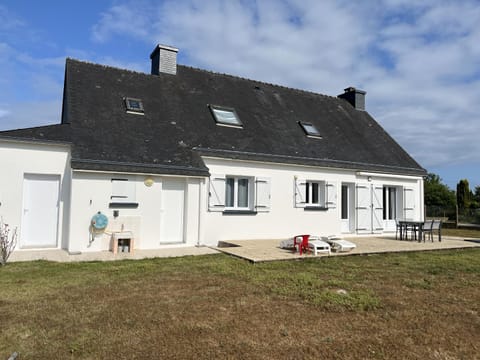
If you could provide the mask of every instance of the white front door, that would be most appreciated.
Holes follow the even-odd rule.
[[[180,243],[184,242],[184,225],[185,181],[183,180],[171,179],[167,179],[162,182],[162,201],[161,234],[160,243],[164,244],[167,243]]]
[[[21,233],[21,240],[20,244],[22,248],[32,248],[57,247],[58,220],[59,198],[60,176],[52,175],[27,174],[24,176],[23,199],[23,211]]]

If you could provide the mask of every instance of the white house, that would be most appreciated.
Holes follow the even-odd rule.
[[[365,110],[365,92],[349,87],[337,98],[178,65],[176,61],[177,49],[159,44],[151,55],[153,73],[147,74],[67,59],[61,124],[0,132],[0,214],[8,224],[19,229],[20,238],[17,251],[28,249],[59,248],[74,252],[101,251],[111,249],[111,232],[128,231],[134,233],[136,249],[155,249],[171,246],[215,245],[222,239],[284,239],[300,233],[329,234],[372,234],[395,231],[395,220],[400,218],[423,219],[423,177],[427,172],[399,146]],[[92,232],[91,219],[99,211],[110,219],[105,232]]]

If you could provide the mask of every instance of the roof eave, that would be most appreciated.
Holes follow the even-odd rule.
[[[14,136],[0,135],[0,140],[7,142],[24,143],[36,144],[45,145],[58,146],[62,146],[70,148],[72,147],[72,142],[43,139],[40,139]]]
[[[265,154],[228,150],[198,148],[194,148],[200,155],[221,158],[272,163],[276,163],[294,165],[312,166],[317,167],[343,169],[357,171],[370,171],[387,174],[392,174],[416,176],[422,177],[427,175],[427,171],[422,168],[413,168],[401,167],[379,164],[374,164],[327,159],[310,158],[281,155]]]
[[[120,162],[86,159],[79,159],[72,158],[71,163],[72,169],[77,170],[103,171],[110,172],[120,172],[146,174],[169,175],[194,176],[195,177],[209,177],[210,174],[207,168],[202,168],[190,166],[156,164],[138,163]]]

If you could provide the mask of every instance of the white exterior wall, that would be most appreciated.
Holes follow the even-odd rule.
[[[363,182],[367,181],[369,176],[373,185],[396,187],[401,192],[398,194],[397,215],[397,219],[404,219],[424,221],[424,183],[422,177],[406,177],[404,176],[394,177],[390,174],[382,176],[381,174],[374,174],[368,175],[357,176]],[[404,209],[405,203],[404,194],[403,189],[413,189],[413,203],[414,207],[412,211],[407,214]],[[384,232],[390,232],[395,231],[395,227],[396,225],[394,221],[384,221]]]
[[[0,215],[11,228],[17,228],[19,239],[16,250],[20,250],[22,231],[23,200],[24,174],[47,175],[60,176],[57,239],[57,248],[67,248],[66,242],[68,230],[69,205],[71,173],[70,166],[70,150],[68,146],[8,140],[0,140]]]
[[[60,177],[57,248],[63,248],[72,252],[105,251],[110,249],[110,232],[124,230],[134,232],[136,249],[155,249],[171,246],[191,246],[199,244],[217,245],[220,240],[243,239],[284,239],[301,233],[325,235],[342,233],[341,208],[341,184],[350,184],[354,198],[356,185],[375,187],[391,186],[398,189],[397,218],[405,218],[403,206],[403,189],[411,189],[413,196],[413,209],[409,210],[408,217],[417,220],[423,220],[424,213],[423,198],[423,179],[419,177],[397,176],[302,166],[207,158],[203,158],[211,174],[265,178],[270,179],[270,211],[253,214],[226,214],[209,210],[209,180],[202,178],[107,173],[70,170],[69,146],[0,140],[0,214],[11,227],[18,228],[20,238],[23,209],[24,174],[56,175]],[[162,186],[166,181],[181,183],[185,189],[184,197],[183,242],[172,244],[161,244],[162,232],[166,225],[164,219],[165,207]],[[336,193],[336,206],[330,209],[311,211],[295,206],[295,178],[322,181],[335,184]],[[112,178],[122,178],[134,183],[136,208],[111,208]],[[105,234],[96,236],[91,243],[90,220],[99,211],[108,216],[110,222]],[[352,217],[351,234],[357,234],[355,203],[352,198],[350,213]],[[395,231],[394,221],[383,221],[383,232]],[[153,186],[146,186],[143,181],[148,177],[153,178]],[[115,219],[113,215],[114,209],[119,209],[119,217]]]
[[[265,163],[209,158],[203,158],[211,173],[235,176],[265,177],[270,179],[270,192],[271,196],[270,211],[253,214],[225,214],[220,211],[208,211],[209,188],[207,183],[205,200],[202,205],[205,216],[203,225],[202,244],[215,245],[222,240],[247,239],[284,239],[300,234],[328,235],[341,233],[341,183],[376,185],[382,186],[389,185],[401,188],[406,187],[414,189],[414,219],[423,219],[423,177],[410,177],[400,176],[395,178],[390,175],[381,176],[377,174],[371,176],[363,175],[351,170],[342,170],[301,166]],[[295,207],[295,178],[322,181],[336,184],[336,204],[335,208],[313,211]],[[356,228],[354,224],[353,235]],[[389,231],[393,229],[384,229]]]
[[[198,240],[199,199],[200,179],[192,178],[154,176],[144,175],[74,171],[72,182],[72,209],[70,229],[70,237],[69,251],[74,252],[101,251],[110,250],[110,232],[122,230],[134,232],[136,249],[156,249],[166,246],[192,246],[197,244]],[[185,194],[184,243],[161,245],[161,227],[169,225],[162,222],[162,183],[165,179],[178,181],[185,184]],[[109,204],[114,201],[110,197],[112,193],[112,178],[122,178],[134,183],[135,187],[137,208],[121,208],[117,207],[109,208]],[[100,211],[109,218],[109,224],[104,234],[95,236],[91,243],[90,223],[93,216]],[[153,185],[149,187],[145,185],[144,180],[148,177],[153,179]],[[114,209],[119,210],[119,216],[115,219],[113,215]]]

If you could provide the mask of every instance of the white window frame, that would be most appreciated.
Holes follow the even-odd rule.
[[[326,208],[326,181],[319,181],[307,180],[305,184],[306,189],[305,190],[305,203],[307,207],[317,207]],[[317,199],[314,198],[314,190],[315,186],[317,189]]]
[[[270,212],[271,189],[271,179],[267,177],[259,177],[236,175],[212,174],[209,181],[209,187],[208,210],[211,212],[251,212],[253,211],[261,213]],[[248,184],[249,188],[248,195],[248,207],[238,207],[238,179],[248,179]],[[237,178],[236,187],[234,186],[234,205],[236,206],[226,206],[227,194],[227,178]]]
[[[124,99],[127,113],[140,115],[144,115],[144,111],[143,102],[141,99],[126,97]],[[137,105],[135,106],[131,105],[133,104]]]
[[[225,178],[225,210],[253,210],[253,201],[254,182],[254,178],[246,176],[227,175]],[[248,187],[247,188],[247,206],[238,206],[239,200],[239,180],[247,180]],[[228,194],[228,184],[229,180],[233,180],[233,206],[229,206],[227,202]]]
[[[326,180],[310,179],[303,179],[295,177],[294,202],[295,207],[299,208],[314,209],[335,209],[337,205],[337,186],[335,182],[327,182]],[[313,192],[314,184],[318,184],[318,201],[314,202]]]
[[[243,128],[243,124],[239,117],[234,108],[227,107],[209,104],[208,106],[215,120],[217,125],[222,126],[238,128]],[[233,120],[225,120],[224,114],[230,114]]]
[[[383,186],[383,220],[397,220],[398,199],[398,195],[399,191],[397,186]],[[392,197],[392,192],[394,194],[393,207],[391,203]]]
[[[302,128],[307,136],[308,137],[320,139],[322,139],[322,137],[316,126],[311,123],[310,123],[299,121],[298,123]]]

